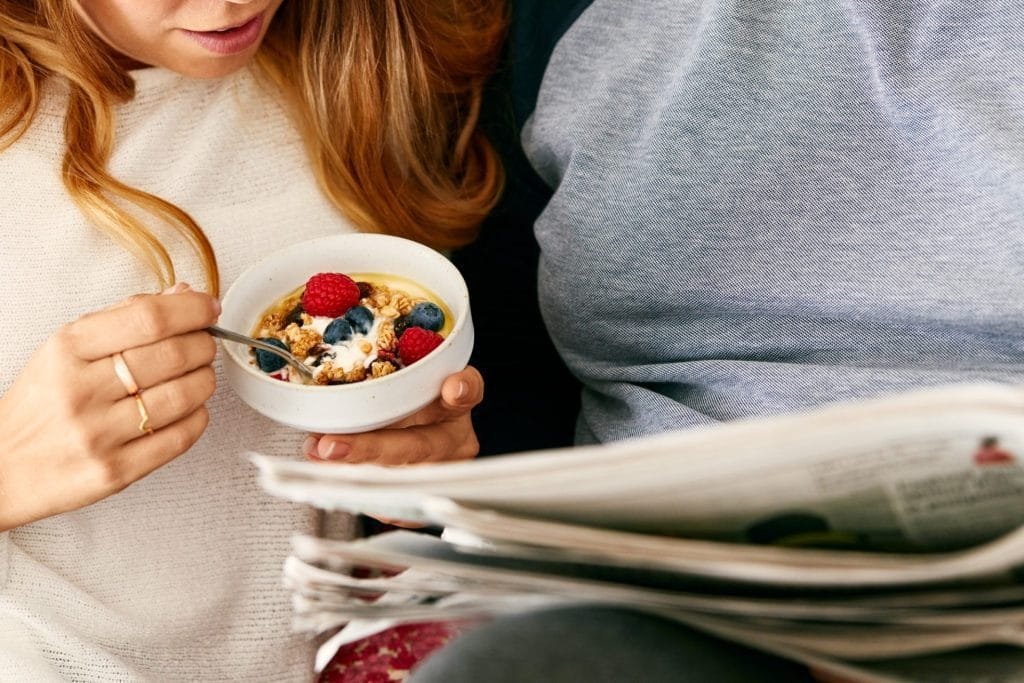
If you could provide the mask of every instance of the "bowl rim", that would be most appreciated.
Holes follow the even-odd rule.
[[[251,276],[273,259],[282,257],[292,250],[309,247],[317,243],[350,240],[389,242],[399,241],[414,249],[420,250],[426,258],[434,259],[444,269],[454,273],[459,296],[466,303],[462,316],[457,316],[452,329],[440,345],[420,361],[384,377],[373,379],[372,387],[383,387],[425,366],[420,364],[451,344],[471,316],[468,287],[460,271],[444,254],[428,246],[410,239],[391,235],[371,233],[343,233],[304,240],[291,245],[285,249],[251,264],[239,274],[221,297],[222,311],[228,309],[228,303],[236,289],[236,285],[245,278]],[[226,344],[232,344],[238,348],[245,344],[221,340],[228,358],[249,375],[284,390],[304,392],[313,391],[321,393],[366,390],[367,380],[344,384],[325,385],[285,382],[272,377],[241,360]],[[398,277],[408,277],[395,272]]]

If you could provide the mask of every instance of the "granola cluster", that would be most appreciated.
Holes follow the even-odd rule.
[[[323,343],[323,339],[322,335],[313,329],[292,323],[283,330],[283,341],[287,342],[293,354],[300,358],[305,358],[310,355],[310,351],[314,348]]]
[[[359,365],[347,371],[344,368],[335,366],[331,361],[325,361],[321,367],[321,371],[317,374],[316,379],[317,383],[322,385],[333,384],[342,384],[358,382],[362,381],[367,378],[367,372],[365,366]]]

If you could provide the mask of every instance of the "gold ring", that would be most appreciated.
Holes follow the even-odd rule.
[[[149,426],[150,417],[141,397],[141,390],[132,395],[135,400],[140,417],[140,422],[138,426],[139,431],[143,434],[147,435],[151,434],[155,431]]]
[[[133,375],[129,369],[121,352],[115,352],[111,357],[115,373],[127,392],[129,396],[134,396],[139,393],[140,389]]]

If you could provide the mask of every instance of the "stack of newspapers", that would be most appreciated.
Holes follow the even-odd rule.
[[[741,643],[808,663],[816,670],[861,681],[1024,681],[1024,500],[1024,388],[995,384],[950,385],[857,402],[838,403],[803,413],[739,421],[598,446],[520,454],[468,462],[389,469],[366,465],[325,465],[252,455],[264,488],[273,495],[328,510],[340,510],[442,527],[441,536],[405,530],[349,541],[297,536],[283,572],[294,593],[297,627],[317,633],[336,632],[327,649],[398,622],[476,619],[538,607],[584,603],[610,604],[649,611]]]

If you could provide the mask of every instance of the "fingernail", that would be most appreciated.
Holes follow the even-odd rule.
[[[469,388],[468,384],[464,381],[459,381],[458,388],[454,399],[458,400],[464,397],[468,392]]]
[[[344,458],[350,452],[351,448],[349,444],[332,440],[332,441],[327,442],[322,450],[321,448],[320,457],[324,459],[337,459]]]
[[[218,316],[222,313],[222,303],[216,298],[212,299],[212,304],[215,315]]]
[[[178,282],[162,291],[161,294],[175,294],[183,292],[189,289],[189,284],[182,282]]]
[[[304,455],[308,457],[319,457],[317,445],[319,441],[316,437],[310,436],[305,439],[302,447]]]

